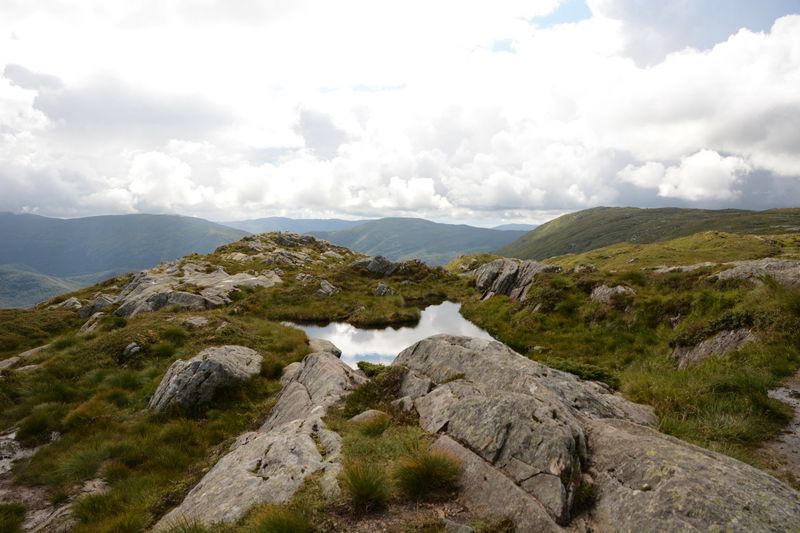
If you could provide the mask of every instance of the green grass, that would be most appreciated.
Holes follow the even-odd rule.
[[[379,511],[385,507],[390,494],[390,481],[384,467],[378,464],[370,463],[359,464],[351,463],[344,467],[339,479],[341,487],[347,496],[352,507],[357,512]]]
[[[475,298],[461,307],[465,316],[517,351],[550,366],[605,383],[623,392],[629,399],[654,406],[663,431],[679,438],[759,464],[755,451],[761,442],[778,433],[787,420],[788,413],[784,405],[768,398],[767,392],[800,366],[800,292],[770,282],[757,286],[745,283],[716,283],[709,276],[712,270],[663,275],[646,272],[605,272],[541,275],[525,304],[497,296],[483,302]],[[696,343],[720,330],[751,327],[761,339],[723,357],[712,357],[683,371],[670,356],[675,345]],[[635,287],[637,295],[623,306],[601,305],[588,298],[592,287],[602,283],[612,285],[623,283]]]
[[[414,501],[425,500],[438,500],[452,496],[458,491],[461,472],[461,465],[457,459],[445,453],[425,449],[399,458],[394,466],[393,476],[400,492],[407,498]]]
[[[25,517],[26,509],[24,505],[17,503],[0,503],[0,530],[4,533],[14,533],[21,531],[21,527]]]
[[[543,259],[570,254],[576,254],[620,243],[648,243],[673,239],[706,231],[766,235],[788,233],[797,233],[800,229],[800,209],[775,209],[764,211],[721,210],[717,211],[694,209],[664,208],[651,209],[598,207],[564,215],[537,228],[516,241],[495,252],[503,256],[530,259]]]

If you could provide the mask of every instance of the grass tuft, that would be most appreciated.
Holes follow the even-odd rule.
[[[21,531],[21,527],[25,517],[26,512],[26,508],[24,505],[17,503],[0,503],[0,531],[7,533],[14,533]]]
[[[244,531],[247,533],[313,533],[315,529],[307,517],[303,512],[282,506],[270,505],[258,510],[249,521],[253,524]]]
[[[400,458],[397,462],[393,473],[396,484],[401,493],[407,498],[414,501],[425,500],[438,500],[451,497],[457,492],[462,469],[459,460],[452,456],[443,452],[426,449]]]
[[[384,468],[378,465],[366,463],[367,464],[350,464],[345,467],[340,477],[340,483],[353,508],[357,512],[363,512],[376,511],[384,508],[390,495],[390,482]]]

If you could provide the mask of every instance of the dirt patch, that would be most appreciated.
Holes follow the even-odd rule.
[[[769,391],[769,396],[790,406],[794,412],[794,416],[784,429],[783,433],[775,439],[766,443],[763,448],[763,455],[777,475],[788,482],[796,488],[800,489],[800,370],[780,387]]]

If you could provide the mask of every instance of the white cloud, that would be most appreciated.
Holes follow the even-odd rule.
[[[774,206],[799,203],[800,153],[800,16],[781,17],[768,32],[741,29],[697,16],[697,5],[678,2],[659,9],[659,18],[636,15],[637,0],[592,0],[595,18],[541,30],[528,21],[557,7],[557,0],[486,2],[312,2],[156,2],[64,2],[11,2],[0,7],[0,83],[0,209],[34,208],[43,214],[64,215],[158,210],[226,219],[277,214],[376,216],[396,214],[458,219],[524,219],[602,204]],[[648,31],[658,33],[660,55],[646,66],[631,59],[631,42]],[[716,36],[713,41],[697,41],[686,20]],[[508,43],[506,51],[492,49],[499,40]]]

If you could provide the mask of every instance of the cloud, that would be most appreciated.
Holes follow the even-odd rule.
[[[3,71],[3,76],[16,85],[25,89],[58,89],[62,87],[63,83],[58,77],[51,75],[34,72],[20,65],[12,64],[7,64]]]
[[[323,160],[330,160],[337,155],[339,147],[348,140],[348,134],[334,124],[330,116],[316,111],[304,109],[300,111],[297,128],[298,133],[303,137],[306,146],[314,155]]]
[[[220,106],[211,103],[198,96],[186,95],[159,94],[133,89],[117,78],[106,77],[91,80],[83,84],[56,88],[40,87],[33,107],[47,115],[65,137],[101,140],[113,138],[146,140],[153,143],[164,142],[172,138],[193,139],[203,139],[232,122],[233,117]]]
[[[706,200],[736,200],[741,194],[740,186],[744,178],[752,171],[752,167],[744,160],[738,157],[724,157],[712,150],[703,150],[682,159],[679,164],[667,167],[658,162],[649,162],[639,166],[627,165],[618,175],[621,180],[640,187],[657,189],[660,197],[673,198],[691,201]]]

